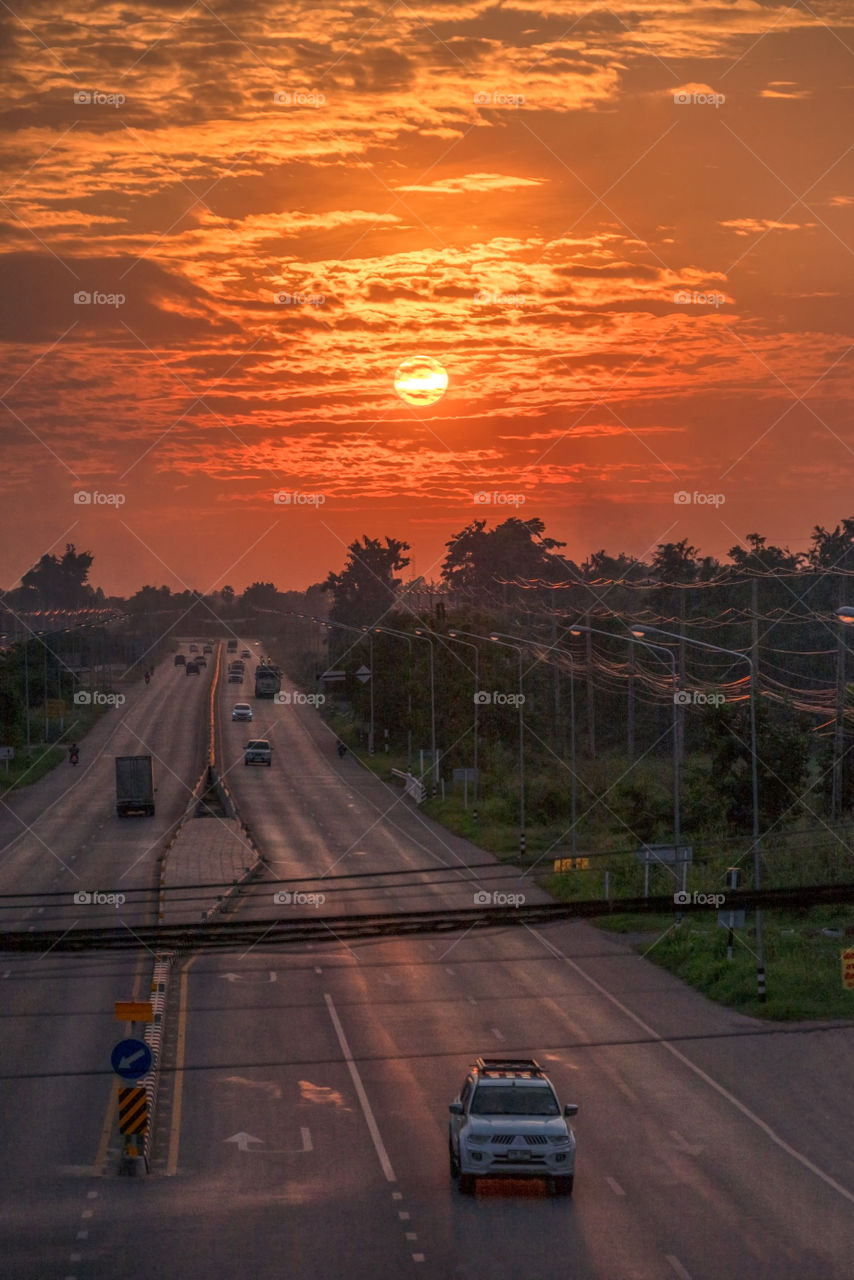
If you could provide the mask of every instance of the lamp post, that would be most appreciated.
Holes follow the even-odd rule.
[[[518,657],[518,673],[519,691],[517,704],[518,710],[519,738],[519,775],[520,797],[520,855],[524,857],[526,850],[525,780],[524,737],[524,697],[522,685],[523,674],[522,669],[522,649],[520,645],[503,640],[497,633],[491,633],[487,636],[465,631],[457,631],[456,635],[464,635],[476,640],[495,643],[501,646],[514,649]]]
[[[571,850],[574,857],[577,852],[577,782],[576,759],[575,708],[575,659],[571,651],[555,645],[549,645],[544,642],[513,637],[517,642],[543,651],[556,653],[569,658],[570,664],[570,762],[571,784]],[[503,636],[506,633],[495,633]]]
[[[597,634],[610,639],[619,639],[665,655],[670,663],[673,683],[672,727],[672,746],[674,837],[677,861],[681,844],[680,770],[679,761],[678,726],[678,704],[676,698],[678,682],[675,657],[668,647],[651,643],[638,637],[634,632],[629,637],[586,626],[570,627],[571,634]],[[683,863],[682,887],[684,888],[687,864]]]
[[[473,820],[477,823],[478,817],[479,776],[478,767],[479,721],[479,701],[478,694],[480,690],[479,671],[479,650],[477,644],[461,639],[460,633],[455,630],[449,630],[448,635],[457,643],[472,649],[474,653],[474,674],[473,721],[474,741],[473,748],[474,770],[474,793]]]
[[[656,627],[638,626],[632,628],[633,635],[655,635],[664,636],[704,649],[729,655],[747,663],[749,668],[750,680],[749,717],[750,721],[753,848],[754,889],[758,892],[761,888],[761,867],[759,823],[758,774],[756,711],[757,690],[755,666],[752,658],[747,654]],[[761,909],[757,907],[755,914],[756,943],[757,985],[758,1000],[764,1003],[766,999],[766,978],[765,974]]]
[[[844,718],[846,687],[846,679],[845,664],[846,648],[843,636],[844,628],[840,628],[838,638],[836,717],[834,736],[831,810],[833,819],[840,820],[843,812],[843,776]],[[849,625],[854,623],[854,608],[842,604],[836,611],[837,621]]]
[[[430,645],[430,682],[431,704],[431,751],[432,755],[431,784],[431,795],[435,797],[437,790],[437,759],[436,736],[435,691],[435,673],[433,641],[423,628],[414,628],[415,634]]]

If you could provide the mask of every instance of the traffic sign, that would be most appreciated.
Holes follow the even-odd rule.
[[[740,929],[745,927],[746,921],[746,910],[719,910],[717,917],[718,926],[729,929]]]
[[[65,699],[46,699],[44,702],[44,713],[46,716],[61,717],[66,714],[67,706]]]
[[[115,1018],[120,1021],[130,1021],[153,1022],[153,1007],[151,1001],[115,1001]]]
[[[371,678],[371,670],[363,665],[355,673],[360,682],[365,683]]]
[[[146,1133],[148,1129],[148,1107],[147,1096],[145,1088],[139,1086],[119,1089],[119,1129],[122,1134],[133,1134]]]
[[[320,679],[327,682],[338,682],[346,680],[346,672],[343,670],[328,670],[321,675]]]
[[[553,868],[556,873],[562,873],[577,869],[588,869],[590,864],[589,857],[583,856],[577,856],[565,857],[554,860]]]
[[[650,863],[679,863],[692,862],[693,854],[693,848],[689,845],[676,846],[660,844],[649,844],[636,851],[636,856],[639,861]]]
[[[841,952],[842,986],[846,989],[854,989],[854,948],[847,948]]]
[[[6,760],[6,761],[14,759],[15,753],[15,749],[10,746],[0,746],[0,760]]]
[[[153,1059],[150,1047],[144,1041],[130,1038],[117,1042],[111,1054],[111,1064],[113,1071],[123,1079],[134,1080],[144,1076],[151,1068]]]

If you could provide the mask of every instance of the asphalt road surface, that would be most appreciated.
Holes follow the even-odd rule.
[[[412,1275],[470,1280],[641,1280],[678,1277],[849,1278],[854,1256],[854,1069],[851,1029],[764,1025],[712,1005],[605,932],[580,923],[445,936],[307,945],[181,956],[173,972],[152,1174],[144,1179],[114,1177],[113,1139],[101,1133],[112,1083],[104,1058],[117,1026],[107,1017],[113,999],[129,995],[134,975],[150,975],[150,957],[3,959],[4,1043],[0,1120],[6,1142],[0,1202],[5,1276],[89,1279],[253,1276],[324,1280]],[[411,803],[335,753],[333,736],[307,705],[255,702],[248,680],[221,690],[221,749],[229,786],[264,853],[265,875],[237,911],[270,920],[283,915],[470,906],[476,893],[523,893],[533,902],[545,895],[506,868],[472,870],[486,855],[427,822]],[[448,1175],[447,1108],[475,1056],[496,1053],[532,1055],[548,1067],[562,1102],[578,1102],[576,1189],[572,1199],[550,1198],[540,1182],[498,1182],[461,1197]],[[76,873],[98,878],[112,869],[97,823],[109,824],[109,808],[85,814],[71,792],[57,796],[50,813],[73,829]],[[158,716],[184,783],[170,802],[177,813],[192,781],[195,733],[189,701],[170,719],[183,675]],[[273,742],[272,768],[243,766],[242,746],[251,735]],[[251,726],[229,719],[234,701],[251,701],[256,712]],[[0,864],[4,891],[22,870],[13,850]],[[56,778],[48,778],[25,801],[45,809]]]

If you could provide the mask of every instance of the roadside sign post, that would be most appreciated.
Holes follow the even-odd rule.
[[[14,748],[10,746],[0,746],[0,759],[4,763],[6,772],[8,772],[10,768],[10,762],[14,757]]]
[[[139,1153],[137,1137],[148,1133],[148,1104],[146,1087],[137,1083],[153,1068],[153,1055],[150,1046],[142,1039],[135,1036],[118,1041],[111,1052],[111,1067],[122,1081],[135,1087],[119,1089],[119,1129],[124,1140],[123,1171],[135,1175],[143,1171],[148,1172],[147,1158]],[[154,1017],[152,1001],[115,1001],[114,1012],[116,1019],[123,1022],[130,1021],[135,1032],[138,1023],[152,1022]]]

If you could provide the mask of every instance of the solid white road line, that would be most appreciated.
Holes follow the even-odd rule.
[[[363,1085],[331,996],[325,992],[324,999],[345,1060],[385,1177],[390,1182],[397,1181]]]
[[[582,978],[639,1027],[652,1039],[701,1079],[766,1134],[771,1141],[854,1205],[854,1194],[785,1141],[764,1121],[727,1089],[716,1081],[650,1026],[535,929],[528,929],[552,953],[558,955]]]

